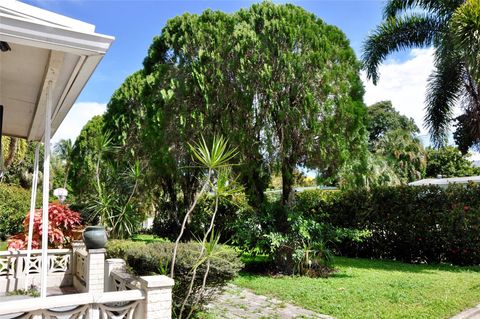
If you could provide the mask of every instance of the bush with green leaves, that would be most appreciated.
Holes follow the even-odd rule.
[[[147,244],[143,242],[137,242],[122,240],[113,240],[108,243],[107,250],[107,254],[109,258],[122,258],[126,260],[128,265],[135,274],[140,275],[162,274],[167,275],[172,260],[172,256],[175,243],[153,243]],[[238,253],[231,247],[224,245],[217,245],[215,250],[211,255],[209,270],[210,275],[207,277],[206,288],[208,293],[204,293],[202,288],[202,280],[207,269],[207,263],[202,263],[197,270],[197,278],[194,283],[193,292],[189,298],[187,306],[187,311],[195,311],[201,309],[204,304],[213,296],[213,290],[219,288],[236,276],[243,266]],[[173,301],[174,313],[177,313],[187,293],[189,287],[192,274],[192,270],[197,263],[201,250],[201,243],[191,242],[187,243],[179,243],[178,246],[175,265],[175,284],[173,292]]]
[[[407,186],[363,188],[333,193],[327,199],[323,192],[315,191],[298,194],[296,206],[316,220],[330,223],[336,227],[345,230],[361,229],[372,235],[361,240],[352,232],[334,246],[335,252],[352,257],[391,259],[409,262],[433,263],[444,262],[462,265],[480,264],[480,186],[473,184],[467,186],[452,185],[445,189],[434,186],[416,187]]]
[[[11,235],[17,234],[23,230],[23,221],[27,213],[30,209],[30,199],[31,195],[30,191],[17,186],[0,183],[0,240],[4,240]],[[41,200],[41,195],[36,198]]]
[[[283,273],[316,276],[323,276],[329,274],[336,245],[347,239],[353,241],[361,241],[370,234],[368,231],[339,227],[331,223],[329,211],[331,204],[336,197],[337,192],[327,191],[300,192],[295,198],[293,205],[288,207],[283,205],[279,201],[267,202],[254,214],[247,212],[240,217],[234,226],[235,232],[233,242],[245,251],[255,254],[267,254],[272,262],[274,270]]]
[[[330,210],[332,223],[341,227],[356,228],[363,228],[372,232],[372,237],[360,243],[345,242],[340,250],[344,255],[374,258],[382,258],[399,260],[409,262],[425,262],[430,263],[445,262],[462,265],[480,264],[480,186],[472,184],[467,186],[457,185],[452,185],[445,189],[434,186],[416,187],[403,186],[397,187],[378,187],[370,190],[360,189],[342,193]]]

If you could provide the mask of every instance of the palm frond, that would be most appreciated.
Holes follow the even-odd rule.
[[[236,148],[232,149],[228,148],[228,140],[227,140],[221,136],[214,136],[211,147],[208,146],[203,136],[200,142],[196,142],[192,145],[189,144],[191,150],[194,156],[199,163],[205,167],[211,169],[218,169],[227,165],[237,154]]]
[[[435,39],[435,34],[445,27],[445,23],[443,20],[431,15],[413,14],[398,18],[389,18],[377,27],[374,33],[369,36],[364,44],[362,57],[363,65],[363,69],[367,71],[367,77],[376,84],[379,78],[378,71],[378,67],[388,54],[403,49],[414,47],[426,47],[431,45]]]
[[[441,16],[450,16],[455,10],[459,6],[465,1],[461,0],[389,0],[384,8],[384,17],[387,18],[394,17],[408,10],[416,10],[420,9],[428,12],[437,14]]]
[[[455,44],[455,48],[459,51],[466,63],[470,74],[472,75],[476,82],[480,82],[480,1],[476,0],[467,0],[464,5],[460,6],[454,13],[450,22],[450,33]]]
[[[445,144],[450,122],[452,120],[453,110],[459,98],[463,85],[464,67],[460,58],[452,49],[452,44],[447,41],[443,41],[437,48],[435,55],[435,69],[429,78],[426,97],[426,108],[425,123],[430,132],[433,144],[438,147]]]

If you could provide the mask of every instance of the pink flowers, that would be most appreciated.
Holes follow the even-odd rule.
[[[67,206],[54,203],[50,203],[48,212],[49,216],[48,235],[49,247],[60,248],[69,243],[73,234],[73,229],[81,225],[81,218],[79,213],[69,209]],[[8,248],[11,250],[27,249],[28,239],[28,231],[30,214],[28,212],[24,222],[24,233],[20,233],[16,235],[12,236],[8,239]],[[41,239],[43,231],[42,218],[42,209],[37,209],[34,214],[34,224],[32,240],[32,249],[39,249],[41,245]]]

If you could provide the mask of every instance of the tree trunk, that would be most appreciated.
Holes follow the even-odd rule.
[[[283,158],[281,166],[282,180],[282,204],[284,205],[288,205],[292,202],[294,194],[293,190],[294,178],[293,174],[294,168],[293,166],[287,158]]]
[[[15,156],[17,143],[18,139],[14,137],[10,137],[10,139],[8,151],[6,158],[5,157],[4,167],[7,168],[11,165],[13,161]]]
[[[246,194],[248,197],[249,203],[254,207],[259,207],[264,200],[264,193],[267,187],[266,179],[262,178],[261,173],[259,169],[253,169],[248,171],[244,172],[242,179]],[[247,164],[248,167],[252,164]]]

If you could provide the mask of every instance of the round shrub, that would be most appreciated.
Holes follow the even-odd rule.
[[[109,242],[107,249],[107,254],[109,258],[122,258],[126,260],[127,264],[134,273],[138,275],[143,275],[160,274],[167,275],[170,269],[174,246],[174,243],[150,243],[114,240]],[[188,306],[198,310],[212,298],[214,290],[220,288],[236,276],[243,267],[243,265],[237,252],[231,247],[224,245],[219,245],[215,252],[210,260],[209,274],[206,284],[206,289],[209,293],[200,293],[200,289],[202,285],[202,280],[207,268],[206,263],[204,263],[198,268],[195,283],[194,281],[193,293],[190,297]],[[173,302],[174,310],[180,306],[186,296],[192,275],[191,270],[197,262],[202,244],[190,242],[191,243],[180,243],[177,252],[175,271],[175,284],[173,292]]]
[[[0,240],[5,240],[10,236],[18,233],[23,230],[23,221],[27,213],[30,209],[30,203],[31,193],[30,191],[17,186],[4,184],[0,183]],[[41,194],[37,195],[37,199],[41,199]]]

